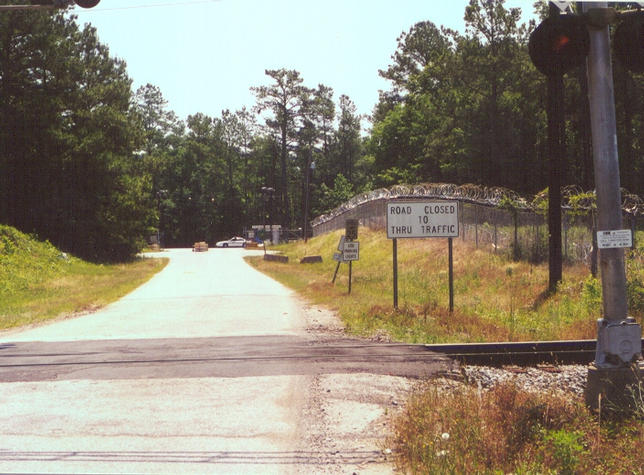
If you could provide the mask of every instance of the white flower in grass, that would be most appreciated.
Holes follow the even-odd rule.
[[[441,438],[444,442],[445,441],[449,440],[450,436],[450,434],[446,432],[444,432],[443,434],[442,432]]]

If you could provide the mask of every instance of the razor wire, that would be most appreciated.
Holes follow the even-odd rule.
[[[539,200],[544,201],[544,193],[536,195],[534,199],[529,201],[512,190],[502,187],[489,187],[473,184],[424,183],[413,185],[401,184],[358,194],[328,213],[316,217],[311,223],[313,227],[320,225],[362,205],[373,201],[384,200],[420,199],[424,198],[454,200],[496,208],[509,203],[516,210],[536,212],[536,204]],[[584,192],[579,186],[568,186],[562,188],[562,208],[590,211],[596,208],[594,191]],[[622,211],[633,216],[640,216],[644,214],[644,200],[639,196],[622,189]]]

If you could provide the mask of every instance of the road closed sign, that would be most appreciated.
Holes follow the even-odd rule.
[[[458,208],[458,201],[420,201],[406,202],[392,201],[387,204],[387,235],[388,239],[403,238],[458,237],[459,233]]]

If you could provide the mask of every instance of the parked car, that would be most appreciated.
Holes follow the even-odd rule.
[[[215,245],[217,247],[221,247],[225,248],[232,247],[245,247],[246,245],[246,239],[242,237],[236,236],[226,240],[217,242]]]

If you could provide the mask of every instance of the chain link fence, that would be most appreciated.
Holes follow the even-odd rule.
[[[386,206],[389,201],[402,201],[436,199],[459,200],[460,239],[495,253],[504,254],[513,258],[537,262],[548,261],[548,229],[546,212],[539,212],[538,203],[544,201],[538,197],[532,202],[528,202],[513,192],[502,188],[488,188],[471,185],[462,186],[439,184],[427,184],[411,186],[397,186],[390,189],[382,189],[356,196],[328,214],[317,218],[312,222],[313,236],[344,228],[346,219],[358,219],[361,225],[384,232],[386,227]],[[568,188],[563,190],[562,223],[562,255],[566,262],[583,262],[589,265],[596,259],[595,231],[595,212],[593,206],[592,193],[582,193],[576,189]],[[632,228],[634,237],[637,230],[644,230],[644,208],[641,198],[624,192],[623,211],[624,227]],[[581,200],[572,197],[585,197]]]

